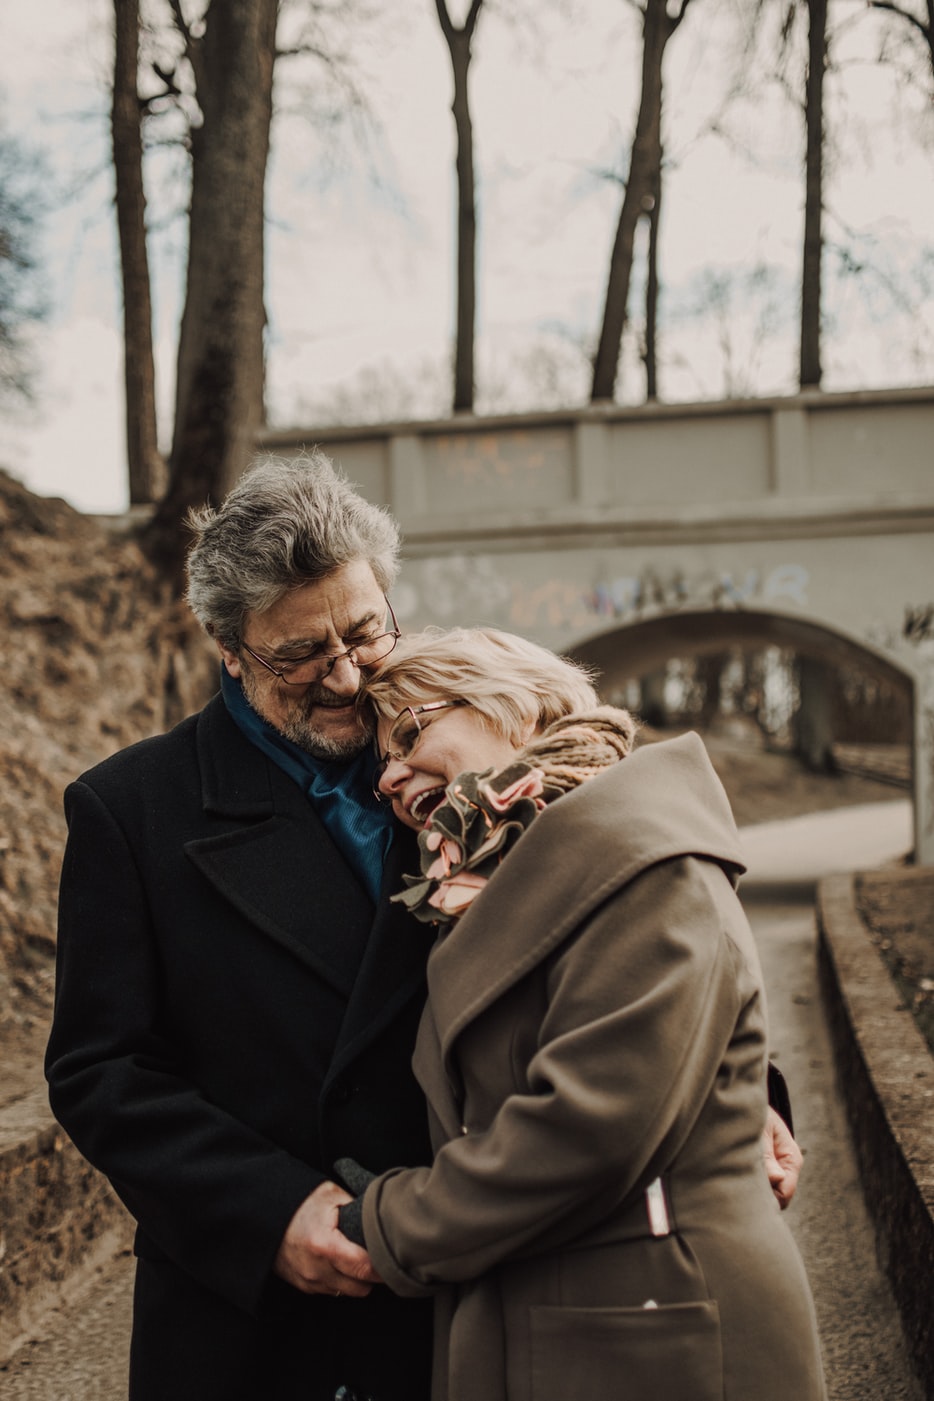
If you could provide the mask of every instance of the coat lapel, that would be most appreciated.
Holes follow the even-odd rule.
[[[425,968],[429,949],[434,940],[434,931],[416,921],[401,904],[392,903],[390,897],[403,887],[402,873],[417,870],[418,856],[415,835],[401,826],[395,835],[384,870],[381,897],[338,1041],[332,1069],[336,1073],[379,1033],[418,991],[424,999]]]
[[[212,835],[185,843],[186,854],[225,899],[257,929],[283,946],[346,997],[351,994],[373,921],[373,905],[297,784],[244,737],[228,715],[220,697],[215,697],[202,713],[196,730],[204,809],[216,829]]]

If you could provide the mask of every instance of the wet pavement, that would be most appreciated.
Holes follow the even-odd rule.
[[[836,1085],[831,1046],[818,987],[813,891],[817,877],[834,871],[865,868],[897,858],[911,846],[909,805],[897,802],[843,810],[745,830],[743,835],[750,871],[740,890],[760,948],[769,1000],[772,1055],[787,1077],[793,1096],[796,1133],[806,1158],[801,1184],[787,1217],[805,1261],[817,1305],[830,1401],[925,1401],[911,1371],[892,1294],[876,1261],[873,1238]],[[83,1300],[50,1314],[42,1337],[22,1347],[0,1377],[2,1401],[119,1401],[126,1396],[126,1362],[133,1260],[124,1255],[102,1272]]]

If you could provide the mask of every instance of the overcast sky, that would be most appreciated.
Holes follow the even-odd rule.
[[[339,385],[354,384],[365,369],[425,383],[447,352],[453,328],[453,133],[450,67],[431,0],[396,0],[377,37],[361,51],[361,77],[374,113],[365,155],[346,140],[317,137],[299,120],[278,121],[268,187],[269,403],[278,425],[311,421]],[[601,172],[619,166],[632,131],[640,56],[634,14],[622,0],[566,0],[563,7],[512,0],[536,15],[536,33],[485,10],[478,27],[472,78],[480,204],[479,397],[521,390],[515,358],[543,342],[561,351],[596,335],[620,192]],[[107,152],[108,0],[34,0],[0,9],[0,85],[6,129],[48,150],[53,203],[43,249],[53,313],[37,340],[41,372],[37,406],[0,422],[0,461],[37,492],[62,495],[83,510],[121,510],[125,504],[119,287]],[[729,9],[743,0],[696,0],[666,59],[668,153],[672,163],[665,191],[661,270],[664,283],[662,393],[671,400],[721,396],[732,368],[734,388],[786,393],[793,389],[802,210],[800,121],[776,91],[734,106],[726,118],[733,142],[709,133],[730,69]],[[934,267],[929,242],[934,224],[934,140],[922,141],[922,103],[873,60],[875,40],[864,23],[839,42],[845,70],[832,80],[828,232],[835,241],[846,227],[856,252],[872,251],[873,269],[839,283],[837,255],[828,254],[828,276],[835,280],[825,352],[825,389],[934,382]],[[183,224],[159,228],[154,244],[158,394],[167,436],[182,272]],[[725,302],[721,323],[692,315],[714,275]],[[831,0],[834,21],[855,20],[863,0]],[[622,394],[638,403],[643,385],[627,365]],[[744,281],[759,266],[769,270],[743,297]],[[899,286],[903,307],[884,289],[887,277]]]

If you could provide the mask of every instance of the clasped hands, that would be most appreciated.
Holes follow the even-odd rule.
[[[292,1217],[275,1258],[274,1271],[279,1277],[303,1293],[358,1298],[367,1297],[374,1284],[382,1282],[372,1265],[365,1249],[344,1235],[339,1226],[339,1209],[353,1204],[355,1197],[336,1182],[323,1182],[307,1197]]]
[[[274,1273],[303,1293],[366,1298],[374,1284],[382,1282],[363,1246],[354,1242],[362,1239],[359,1199],[373,1175],[351,1159],[340,1159],[334,1169],[351,1190],[332,1182],[323,1182],[302,1203],[289,1224],[275,1260]],[[803,1159],[799,1147],[781,1117],[770,1106],[763,1136],[765,1167],[772,1190],[782,1209],[787,1207],[795,1193]]]

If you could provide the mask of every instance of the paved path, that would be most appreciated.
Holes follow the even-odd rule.
[[[742,841],[748,869],[743,888],[775,883],[786,893],[789,885],[810,899],[817,880],[826,875],[855,871],[889,863],[907,855],[912,850],[913,838],[911,802],[905,799],[828,810],[790,819],[765,823],[742,829]]]
[[[911,815],[908,801],[839,810],[745,829],[742,835],[749,869],[740,891],[759,945],[769,1002],[772,1056],[785,1073],[791,1087],[797,1137],[806,1157],[801,1186],[787,1216],[806,1263],[818,1312],[830,1401],[923,1401],[922,1392],[910,1369],[894,1301],[876,1260],[872,1228],[865,1207],[834,1072],[831,1043],[821,1003],[816,960],[815,883],[822,875],[870,867],[902,857],[911,847]]]
[[[0,1370],[0,1396],[3,1401],[124,1401],[127,1393],[127,1363],[131,1308],[133,1261],[128,1254],[116,1258],[107,1270],[102,1270],[88,1293],[79,1301],[50,1313],[44,1335],[20,1348],[6,1368]]]
[[[769,996],[772,1052],[792,1087],[798,1137],[806,1155],[800,1191],[787,1216],[807,1265],[816,1301],[824,1350],[830,1401],[925,1401],[908,1365],[896,1311],[888,1286],[876,1263],[873,1241],[834,1079],[831,1048],[818,992],[813,892],[819,875],[880,864],[903,855],[911,843],[909,806],[896,801],[745,829],[743,838],[750,869],[741,891],[759,944]],[[123,1257],[102,1273],[90,1294],[79,1304],[52,1314],[45,1337],[23,1347],[0,1377],[2,1401],[120,1401],[124,1398],[132,1262]]]

